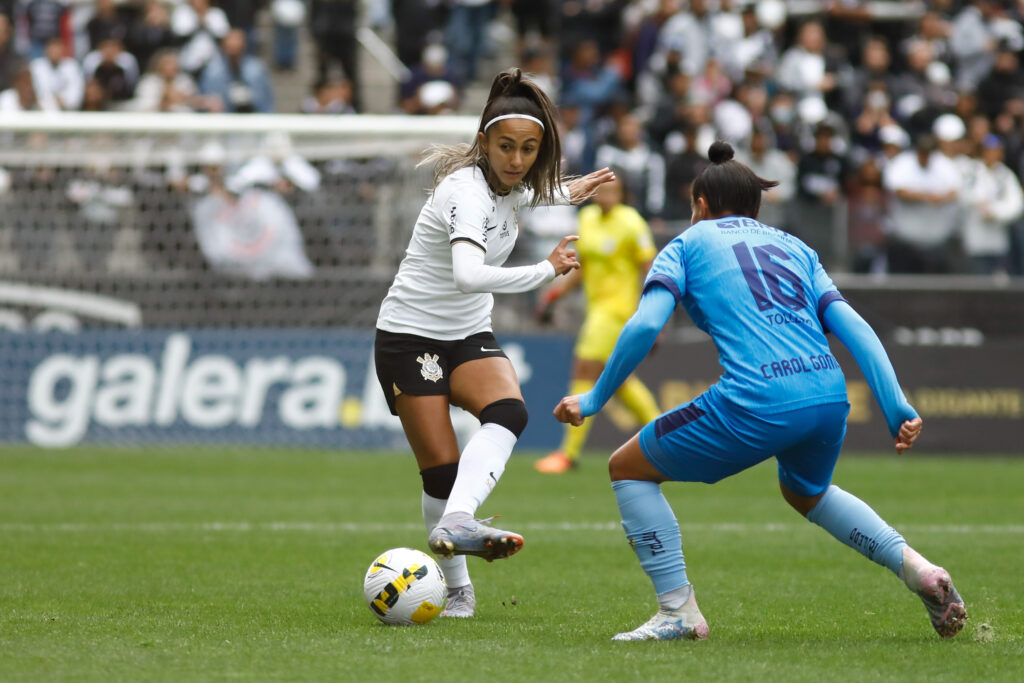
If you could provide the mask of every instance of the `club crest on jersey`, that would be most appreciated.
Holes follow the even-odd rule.
[[[416,359],[421,365],[421,374],[424,379],[435,383],[443,377],[442,370],[438,362],[439,355],[426,353]]]

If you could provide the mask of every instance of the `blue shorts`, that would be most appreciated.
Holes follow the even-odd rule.
[[[644,427],[639,438],[641,448],[648,461],[669,480],[713,483],[744,470],[771,457],[777,459],[779,480],[797,495],[808,497],[820,494],[829,487],[846,431],[846,419],[850,407],[846,401],[809,406],[781,413],[758,415],[725,400],[711,391],[703,394],[691,402],[666,413]]]

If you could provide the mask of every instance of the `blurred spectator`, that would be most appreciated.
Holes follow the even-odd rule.
[[[909,136],[899,125],[894,124],[882,127],[879,132],[879,140],[881,144],[881,156],[877,158],[880,169],[884,169],[888,162],[902,152],[909,146],[910,140]]]
[[[1018,53],[1005,44],[1001,44],[996,53],[992,70],[977,86],[977,94],[979,109],[990,118],[994,118],[1003,112],[1010,101],[1024,101],[1024,73],[1021,69]]]
[[[722,42],[721,49],[716,51],[726,70],[735,83],[744,79],[746,74],[752,73],[764,78],[774,72],[778,59],[777,51],[771,23],[765,24],[758,16],[758,8],[771,4],[762,2],[744,5],[740,18],[742,34],[739,38]]]
[[[552,53],[547,48],[530,48],[523,51],[521,61],[523,71],[553,100],[557,100],[561,86],[556,64]]]
[[[966,127],[963,121],[956,114],[948,113],[938,117],[933,124],[932,131],[936,138],[939,151],[954,163],[966,182],[968,177],[973,171],[976,166],[975,161],[967,154]]]
[[[847,115],[854,116],[861,110],[864,104],[864,94],[872,84],[881,84],[887,97],[892,89],[893,83],[891,54],[886,40],[880,36],[870,36],[865,40],[860,57],[860,64],[855,68],[846,69],[841,76],[843,92],[843,106]]]
[[[777,181],[778,185],[763,194],[758,220],[768,225],[786,230],[788,205],[796,190],[796,166],[787,155],[770,144],[770,136],[763,130],[755,128],[750,138],[749,155],[740,153],[740,160],[759,176],[766,179]]]
[[[317,47],[317,72],[319,81],[328,79],[333,62],[339,62],[345,76],[352,85],[354,106],[357,110],[361,110],[361,76],[358,63],[359,47],[356,37],[358,6],[358,0],[311,0],[310,23],[311,31]]]
[[[594,150],[589,148],[590,138],[581,124],[581,111],[579,107],[573,100],[564,98],[559,107],[559,123],[564,159],[563,172],[572,175],[583,175],[591,170],[592,164],[588,166],[586,161],[593,158]]]
[[[28,65],[22,65],[14,76],[11,87],[0,92],[0,114],[17,112],[40,111],[57,111],[59,106],[52,96],[48,94],[39,95],[35,90],[32,73]]]
[[[605,58],[622,47],[623,12],[628,4],[628,0],[566,0],[560,4],[559,32],[563,51],[563,60],[568,57],[573,47],[583,40],[594,40],[601,59]]]
[[[126,17],[120,14],[114,0],[96,0],[94,14],[87,24],[86,29],[90,50],[95,50],[104,39],[114,39],[126,43],[129,30],[129,22]]]
[[[633,41],[633,70],[638,74],[642,73],[648,69],[648,63],[651,58],[658,50],[661,32],[665,24],[681,10],[682,0],[658,0],[655,10],[643,17],[636,29]]]
[[[938,151],[935,137],[930,133],[918,134],[914,148],[903,152],[890,161],[883,171],[883,186],[889,194],[889,218],[887,246],[888,271],[895,273],[948,273],[954,270],[956,255],[955,239],[958,228],[956,205],[962,178],[954,163]]]
[[[132,97],[139,75],[138,63],[130,53],[124,51],[122,43],[118,39],[109,38],[103,40],[96,49],[85,56],[82,63],[83,72],[86,79],[94,79],[103,87],[109,101],[116,103],[125,101]]]
[[[171,16],[171,30],[181,45],[180,60],[181,68],[193,76],[200,74],[218,53],[218,44],[227,34],[231,27],[226,15],[220,8],[211,7],[210,0],[188,0],[187,4],[178,5]]]
[[[928,43],[936,59],[948,64],[952,63],[954,58],[950,45],[950,37],[953,26],[936,11],[930,10],[924,13],[918,23],[916,34],[918,38]]]
[[[484,45],[488,38],[488,28],[494,13],[493,0],[451,0],[449,17],[445,30],[445,44],[449,51],[450,61],[457,78],[464,82],[475,80],[477,75],[477,64],[484,51]]]
[[[82,103],[80,111],[93,112],[109,111],[109,99],[105,88],[94,77],[86,80]]]
[[[14,43],[14,33],[12,23],[6,15],[0,15],[0,91],[9,87],[18,68],[22,66],[24,61],[15,48]]]
[[[271,12],[273,27],[273,64],[276,69],[289,70],[295,68],[298,59],[299,45],[299,31],[306,21],[306,5],[304,0],[273,0],[271,7]],[[250,34],[255,35],[256,30],[249,30]]]
[[[141,68],[152,69],[151,60],[156,53],[163,49],[172,47],[177,39],[171,28],[170,13],[162,0],[148,0],[144,6],[140,14],[130,26],[126,40],[126,48],[136,59]]]
[[[834,151],[835,128],[831,123],[823,122],[816,126],[814,133],[814,148],[800,158],[797,168],[797,198],[793,207],[795,215],[790,224],[796,234],[809,246],[817,251],[820,260],[827,268],[836,264],[839,249],[835,227],[848,176],[846,160]]]
[[[687,74],[696,75],[704,72],[705,64],[711,53],[710,39],[713,34],[707,0],[691,0],[689,11],[678,12],[666,21],[659,34],[659,51],[677,51],[681,57],[680,66]]]
[[[897,125],[890,113],[890,100],[883,81],[872,81],[865,92],[860,110],[853,122],[851,133],[851,142],[859,157],[863,158],[870,154],[875,154],[881,150],[882,144],[880,134],[884,127]]]
[[[950,72],[945,64],[936,60],[931,45],[926,41],[915,39],[908,43],[907,68],[889,82],[897,119],[906,122],[916,113],[930,107],[934,108],[945,109],[955,106],[957,99],[956,93],[950,86]]]
[[[999,137],[989,134],[983,140],[977,167],[962,191],[962,200],[966,208],[963,229],[963,245],[973,273],[983,275],[1009,272],[1010,238],[1009,227],[1024,213],[1024,194],[1019,180],[1003,162],[1004,147]]]
[[[821,23],[811,20],[799,27],[796,44],[783,53],[778,66],[776,78],[780,87],[793,93],[797,98],[808,97],[822,98],[837,87],[836,66],[825,54],[825,33]]]
[[[67,22],[69,18],[68,11],[64,3],[59,0],[29,0],[23,4],[23,11],[28,30],[29,47],[27,56],[32,59],[44,56],[46,45],[51,38],[60,37],[65,40],[66,44],[70,49],[70,32]]]
[[[433,0],[389,0],[395,31],[394,44],[398,58],[410,69],[418,65],[427,45],[441,41],[442,37],[440,28],[445,10],[443,3]]]
[[[31,60],[30,66],[35,90],[40,98],[52,98],[61,110],[76,110],[80,108],[84,93],[84,78],[81,66],[76,60],[66,55],[64,41],[59,38],[52,38],[47,45],[45,56]]]
[[[660,150],[664,152],[678,152],[678,149],[666,149],[666,138],[674,131],[681,131],[686,122],[686,114],[690,80],[688,75],[678,69],[673,69],[665,74],[659,96],[648,117],[647,130],[652,143]]]
[[[400,86],[400,108],[407,113],[426,113],[426,108],[420,98],[420,91],[427,83],[440,83],[447,84],[452,92],[445,100],[458,93],[460,82],[454,70],[450,65],[447,49],[442,44],[431,44],[426,47],[423,55],[417,66],[411,69],[409,76]]]
[[[798,158],[800,151],[800,143],[797,128],[797,116],[796,103],[792,95],[785,92],[775,94],[770,100],[768,107],[768,113],[775,136],[775,144],[777,148],[787,153],[794,159]]]
[[[322,82],[314,84],[313,93],[304,99],[301,106],[301,112],[309,114],[352,114],[356,113],[352,103],[352,92],[351,85],[346,79],[341,78]]]
[[[886,219],[888,211],[886,195],[882,187],[882,171],[876,158],[869,157],[862,162],[851,185],[848,197],[850,262],[851,270],[856,273],[884,273],[886,268],[885,257],[885,239]]]
[[[632,198],[632,204],[650,223],[660,219],[665,203],[665,163],[661,155],[651,149],[643,137],[643,128],[635,116],[628,114],[620,118],[617,125],[614,142],[600,146],[597,150],[595,164],[597,168],[612,167],[620,169],[627,175],[622,179],[627,196]]]
[[[584,39],[571,47],[571,58],[562,76],[562,97],[570,99],[580,108],[583,126],[589,126],[601,108],[609,104],[620,91],[623,79],[622,73],[615,65],[603,63],[598,43],[591,39]]]
[[[667,223],[666,232],[671,235],[679,232],[689,224],[691,217],[691,187],[694,180],[710,163],[702,151],[706,152],[709,146],[702,146],[699,140],[699,128],[687,118],[679,134],[679,142],[668,146],[672,148],[678,147],[681,151],[669,153],[666,160],[665,203],[663,218]]]
[[[312,276],[314,269],[304,251],[302,234],[293,210],[274,188],[284,181],[276,167],[266,159],[248,164],[239,173],[224,179],[224,150],[209,145],[202,153],[204,160],[203,175],[194,177],[190,182],[191,187],[204,195],[192,204],[190,212],[197,241],[202,254],[211,268],[226,275],[262,280],[277,277],[293,279],[306,279]],[[319,185],[319,173],[315,182]]]
[[[521,54],[528,49],[535,49],[539,47],[546,50],[550,47],[550,42],[555,26],[555,8],[546,0],[509,0],[519,43],[519,53]]]
[[[988,73],[992,66],[996,40],[991,23],[999,11],[998,3],[993,0],[970,0],[954,19],[950,34],[950,47],[956,59],[956,83],[959,88],[971,89]]]
[[[133,192],[122,171],[114,167],[98,164],[86,168],[67,184],[66,197],[78,209],[74,225],[75,229],[70,231],[80,267],[89,272],[108,272],[110,268],[109,260],[117,233],[124,223],[133,205]]]
[[[260,59],[246,53],[246,34],[238,28],[229,31],[222,41],[222,50],[209,63],[202,73],[200,79],[200,91],[206,95],[216,95],[221,99],[223,111],[235,113],[274,113],[273,91],[268,73]]]
[[[703,70],[691,78],[690,99],[713,107],[727,97],[733,89],[732,83],[721,67],[719,61],[715,58],[708,58],[704,63]]]
[[[267,4],[267,0],[214,0],[214,4],[224,12],[229,24],[232,28],[240,29],[245,32],[247,40],[247,48],[250,54],[258,55],[260,46],[260,38],[257,23],[257,17],[259,13]],[[306,10],[302,0],[297,0],[298,4],[302,5],[301,9]],[[305,18],[303,14],[299,20],[299,24]]]
[[[178,54],[175,49],[166,49],[153,56],[151,70],[142,76],[135,91],[135,98],[125,107],[136,111],[163,112],[220,111],[223,106],[219,97],[200,95],[194,79],[180,70]]]

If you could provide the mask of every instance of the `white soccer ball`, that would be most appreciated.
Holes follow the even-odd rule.
[[[381,622],[391,625],[408,625],[425,624],[442,612],[447,594],[447,587],[442,571],[434,559],[419,550],[403,547],[385,551],[372,562],[366,573],[364,581],[364,592],[367,604]]]

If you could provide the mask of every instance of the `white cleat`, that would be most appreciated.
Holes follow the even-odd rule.
[[[709,628],[697,605],[694,593],[691,589],[690,597],[682,607],[672,611],[660,610],[650,619],[645,623],[632,631],[617,634],[610,640],[617,641],[672,640],[702,640],[708,638]]]
[[[475,592],[471,583],[467,585],[448,589],[446,605],[445,609],[440,613],[439,617],[460,618],[469,618],[474,616],[475,610]]]
[[[927,610],[934,629],[943,638],[951,638],[961,631],[967,618],[967,612],[963,601],[954,587],[949,573],[944,569],[931,563],[907,545],[903,553],[903,564],[900,574],[908,588],[921,598]]]

